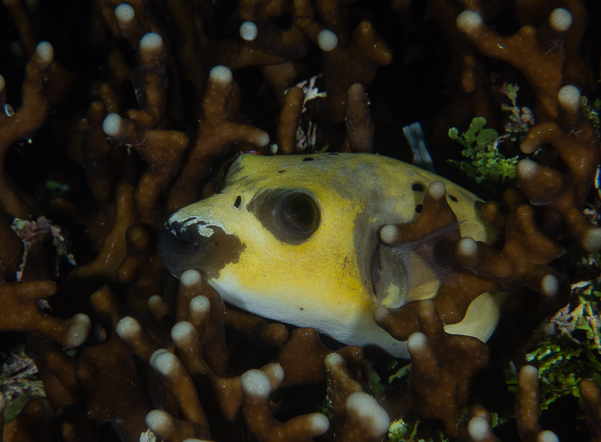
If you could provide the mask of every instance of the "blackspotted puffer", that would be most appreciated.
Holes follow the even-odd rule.
[[[346,344],[378,346],[397,357],[408,357],[406,343],[394,339],[374,322],[373,312],[379,306],[396,308],[412,300],[432,298],[436,293],[442,277],[430,262],[383,244],[379,238],[379,231],[384,225],[409,223],[417,220],[428,186],[440,180],[446,185],[448,202],[457,216],[461,236],[491,243],[496,235],[479,216],[480,200],[471,193],[447,180],[412,165],[374,154],[332,154],[278,156],[242,155],[230,166],[222,192],[184,208],[171,216],[159,237],[158,245],[162,261],[174,276],[179,278],[186,269],[197,269],[227,302],[258,315],[298,326],[311,327]],[[471,304],[463,321],[445,327],[451,333],[474,336],[484,341],[490,337],[498,321],[500,297],[485,292]]]

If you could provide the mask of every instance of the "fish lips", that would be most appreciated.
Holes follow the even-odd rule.
[[[161,260],[167,269],[178,279],[184,271],[191,269],[197,270],[207,278],[217,278],[223,268],[229,264],[238,260],[245,247],[236,235],[227,233],[219,226],[211,225],[200,219],[190,220],[168,222],[159,234],[158,239],[158,249]]]
[[[206,238],[198,234],[195,225],[190,225],[186,227],[182,227],[181,223],[166,224],[159,234],[158,239],[158,247],[159,255],[163,264],[175,277],[179,278],[183,272],[188,269],[195,268],[194,261],[206,252],[208,245]]]

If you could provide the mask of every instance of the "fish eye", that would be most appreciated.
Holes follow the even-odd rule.
[[[280,224],[293,235],[300,237],[308,237],[316,230],[320,220],[320,214],[318,206],[311,196],[303,192],[298,192],[285,195],[274,208],[274,216],[279,219]]]
[[[278,240],[284,243],[297,245],[302,243],[312,236],[318,228],[321,220],[320,208],[316,198],[310,190],[295,188],[281,188],[266,190],[256,195],[247,206],[248,210],[253,213],[263,226],[267,230]]]

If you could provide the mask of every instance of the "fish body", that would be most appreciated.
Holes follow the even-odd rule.
[[[371,154],[345,154],[341,153],[279,156],[242,155],[230,166],[223,191],[186,207],[171,216],[159,237],[161,259],[174,276],[179,277],[186,269],[198,269],[227,302],[258,315],[299,326],[312,327],[344,343],[360,345],[377,345],[397,357],[408,357],[406,343],[394,339],[374,322],[373,311],[380,305],[395,309],[411,300],[433,298],[442,280],[436,268],[424,260],[383,244],[379,239],[379,231],[384,225],[411,223],[417,219],[429,185],[436,181],[445,182],[449,204],[458,218],[461,236],[492,243],[496,235],[479,216],[480,200],[471,193],[447,180],[417,167],[385,157]],[[487,340],[497,324],[500,300],[486,292],[473,302],[462,322],[447,326],[447,330]]]

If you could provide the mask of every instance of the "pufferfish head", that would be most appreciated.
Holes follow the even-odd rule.
[[[396,357],[408,357],[406,343],[394,339],[374,322],[373,311],[379,306],[395,308],[413,300],[435,297],[441,279],[436,263],[409,251],[386,246],[379,239],[379,231],[384,225],[409,223],[416,220],[429,185],[438,180],[446,184],[449,203],[457,216],[461,235],[490,243],[494,235],[480,219],[477,208],[480,202],[474,195],[442,178],[411,165],[373,154],[315,154],[303,156],[263,156],[247,154],[239,157],[230,168],[222,192],[186,207],[171,216],[159,237],[158,247],[162,261],[176,278],[189,269],[197,269],[227,302],[258,315],[299,326],[312,327],[344,343],[358,345],[377,345]],[[499,299],[486,292],[472,303],[463,321],[450,326],[453,333],[470,335],[486,341],[498,323]]]

